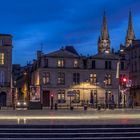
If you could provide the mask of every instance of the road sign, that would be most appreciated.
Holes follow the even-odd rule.
[[[69,97],[75,96],[76,93],[73,91],[68,91],[67,94],[68,98]]]
[[[132,85],[132,80],[128,80],[127,84],[126,82],[126,87],[131,87]]]

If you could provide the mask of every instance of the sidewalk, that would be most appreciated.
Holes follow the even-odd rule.
[[[107,108],[108,109],[102,108],[100,109],[103,110],[140,110],[140,106],[137,106],[133,108],[119,108],[109,109]],[[0,111],[1,110],[13,110],[13,107],[1,107]],[[58,108],[58,110],[70,110],[70,107],[60,107],[62,108]],[[84,110],[84,107],[74,107],[74,110]],[[43,107],[43,109],[39,109],[43,111],[44,110],[51,110],[51,108],[49,107]],[[97,108],[92,108],[88,107],[87,110],[97,110]],[[53,110],[55,110],[54,107]]]

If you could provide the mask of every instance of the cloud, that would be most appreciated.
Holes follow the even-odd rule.
[[[100,33],[102,21],[103,11],[106,10],[108,26],[111,40],[111,45],[117,49],[118,49],[120,43],[124,42],[128,23],[128,12],[131,7],[132,10],[134,27],[136,34],[137,39],[140,37],[140,33],[136,32],[140,27],[140,15],[139,17],[140,10],[139,6],[140,2],[139,0],[116,0],[118,1],[110,0],[66,0],[19,0],[6,0],[1,2],[0,15],[1,16],[0,29],[2,33],[10,33],[14,36],[13,40],[14,44],[13,55],[13,63],[21,63],[24,65],[28,59],[31,60],[35,57],[35,51],[41,48],[41,43],[43,43],[43,49],[46,53],[52,51],[56,50],[62,46],[69,44],[73,44],[80,53],[87,54],[93,54],[97,52],[97,45],[98,37]]]

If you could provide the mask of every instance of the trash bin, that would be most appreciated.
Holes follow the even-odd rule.
[[[87,110],[87,105],[84,105],[84,110]]]
[[[70,106],[70,110],[73,110],[75,108],[72,106]]]
[[[97,110],[101,110],[101,105],[98,105],[97,108]]]

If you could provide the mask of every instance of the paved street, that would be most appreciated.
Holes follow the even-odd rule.
[[[3,109],[5,110],[0,110],[0,124],[53,124],[51,125],[60,124],[137,124],[139,123],[140,125],[140,109],[123,109],[108,110],[101,109],[103,110],[98,110],[92,109],[85,111],[82,109],[76,109],[72,111],[70,110],[52,110],[48,109],[38,110],[19,110]]]

